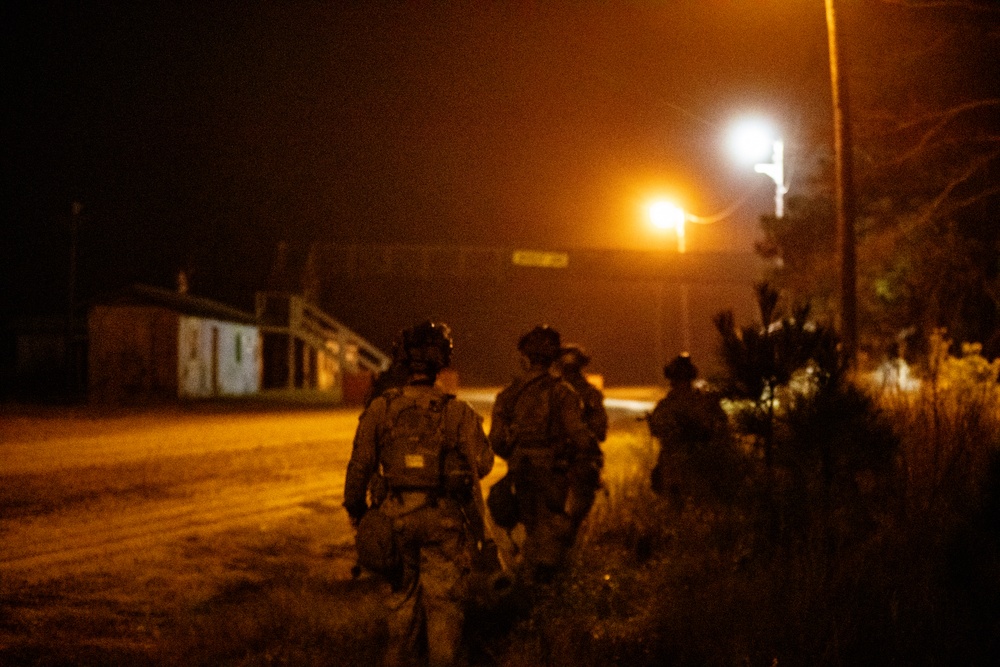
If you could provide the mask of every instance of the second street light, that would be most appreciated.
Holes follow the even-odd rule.
[[[768,176],[775,183],[775,217],[782,218],[784,211],[784,195],[789,191],[785,180],[784,157],[784,142],[780,139],[774,139],[774,132],[765,121],[758,120],[744,120],[734,127],[731,134],[731,139],[734,150],[741,161],[754,162],[754,171]],[[771,162],[757,162],[769,149],[771,154]]]
[[[687,215],[683,209],[672,202],[660,200],[650,204],[648,211],[650,219],[654,227],[665,230],[674,230],[677,237],[677,250],[680,255],[686,253],[686,222],[692,217]],[[681,280],[680,287],[681,333],[682,337],[683,351],[691,351],[691,342],[689,304],[689,288],[687,282]],[[664,362],[662,321],[665,282],[661,282],[658,309],[656,314],[657,320],[657,332],[656,349],[659,363]]]
[[[772,161],[769,163],[759,163],[755,164],[755,171],[769,176],[775,182],[775,217],[779,219],[783,217],[783,211],[784,207],[783,202],[784,196],[787,192],[787,186],[784,179],[784,145],[782,140],[775,140],[772,145]]]

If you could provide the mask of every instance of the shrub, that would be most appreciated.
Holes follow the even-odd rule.
[[[760,545],[778,546],[775,541],[796,540],[819,534],[838,542],[857,537],[850,534],[875,521],[871,513],[879,511],[887,485],[875,483],[890,481],[899,440],[875,401],[849,381],[846,364],[841,357],[835,332],[828,326],[810,320],[808,306],[793,307],[791,316],[779,316],[777,292],[765,284],[757,287],[760,321],[754,325],[737,328],[731,312],[716,316],[725,371],[723,386],[737,407],[734,421],[738,432],[754,441],[763,465],[752,478],[756,507],[747,508],[759,516]]]
[[[914,516],[966,511],[978,501],[978,489],[982,486],[991,453],[1000,448],[1000,359],[989,361],[982,357],[980,344],[961,344],[959,357],[950,354],[953,344],[941,329],[932,333],[927,360],[916,370],[920,381],[919,388],[912,392],[884,392],[881,397],[882,406],[890,413],[902,438],[901,465],[906,483],[906,499],[909,510]]]

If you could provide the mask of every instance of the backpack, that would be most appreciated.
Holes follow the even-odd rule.
[[[443,491],[446,460],[454,448],[453,442],[446,442],[445,429],[447,406],[453,396],[448,394],[409,396],[401,389],[392,389],[383,394],[388,405],[379,440],[382,444],[379,456],[383,476],[390,489]]]
[[[555,386],[558,381],[550,376],[542,375],[523,384],[515,390],[505,406],[504,414],[509,424],[511,440],[514,446],[527,447],[552,447],[554,443],[551,410],[551,396]]]

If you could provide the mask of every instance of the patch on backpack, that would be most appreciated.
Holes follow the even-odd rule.
[[[392,394],[386,393],[388,403],[384,434],[381,439],[382,449],[379,456],[382,472],[390,488],[435,490],[441,487],[442,459],[445,451],[444,418],[449,397],[425,396],[410,396],[397,389]]]

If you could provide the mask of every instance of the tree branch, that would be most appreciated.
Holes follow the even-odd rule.
[[[932,124],[928,129],[924,130],[917,143],[908,150],[886,164],[898,165],[918,157],[938,136],[942,134],[947,126],[963,114],[980,109],[1000,106],[1000,99],[991,98],[967,102],[938,111],[930,112],[909,120],[901,120],[896,122],[895,127],[889,128],[888,132],[899,134],[915,129],[923,125]],[[990,136],[982,139],[989,142],[997,141],[995,137]]]
[[[883,3],[917,9],[934,8],[955,8],[966,9],[975,11],[996,12],[1000,11],[1000,7],[992,6],[983,2],[976,2],[972,0],[883,0]]]
[[[926,222],[940,209],[951,194],[957,187],[967,181],[990,162],[1000,156],[1000,151],[994,151],[993,153],[981,155],[969,164],[965,171],[950,181],[928,206],[920,217],[920,222]],[[974,202],[977,198],[972,198],[960,203],[962,207]],[[988,194],[985,192],[980,195]]]

